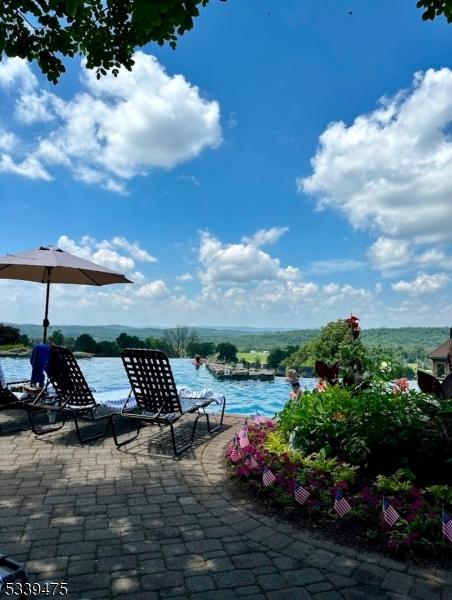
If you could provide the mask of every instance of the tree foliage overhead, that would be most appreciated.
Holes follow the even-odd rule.
[[[417,5],[418,8],[423,8],[424,10],[422,17],[423,20],[432,20],[439,16],[443,15],[447,19],[448,23],[452,23],[452,0],[418,0]]]
[[[193,18],[199,15],[199,6],[206,6],[210,0],[3,0],[0,10],[0,55],[14,56],[37,61],[40,68],[50,81],[56,83],[60,75],[65,71],[62,56],[72,57],[78,54],[86,56],[86,68],[96,69],[98,78],[110,71],[116,76],[121,65],[131,70],[134,63],[133,56],[134,49],[155,41],[159,46],[168,43],[172,48],[176,47],[178,38],[193,27]]]

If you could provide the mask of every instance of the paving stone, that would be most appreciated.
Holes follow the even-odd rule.
[[[141,578],[141,584],[144,590],[154,590],[159,591],[168,588],[178,587],[184,583],[184,579],[181,573],[174,571],[166,571],[163,573],[158,573],[147,575]]]
[[[236,556],[232,556],[232,560],[235,566],[241,569],[244,568],[251,568],[263,566],[267,566],[271,564],[270,560],[266,554],[262,553],[250,553],[248,554],[241,554]]]
[[[199,576],[187,577],[185,581],[186,586],[189,592],[193,593],[205,591],[209,591],[215,588],[214,580],[208,575],[201,575]]]
[[[266,598],[269,600],[310,600],[314,597],[303,588],[296,588],[292,587],[290,588],[281,589],[274,591],[270,592],[266,594]]]
[[[327,582],[321,582],[319,583],[315,583],[307,586],[306,588],[310,593],[314,594],[333,590],[333,585]]]
[[[402,573],[398,571],[388,571],[381,584],[382,589],[401,594],[408,594],[413,586],[414,582],[413,576]]]
[[[313,594],[314,599],[317,600],[343,600],[343,596],[338,592],[334,591],[326,591],[322,592]]]
[[[318,569],[310,568],[303,569],[284,572],[284,576],[285,580],[291,585],[296,586],[307,585],[313,583],[321,582],[325,581],[325,577]]]
[[[226,571],[219,573],[214,573],[213,577],[216,584],[219,588],[234,588],[240,586],[251,585],[255,583],[256,579],[254,575],[251,571],[243,570],[237,571]]]
[[[261,575],[257,577],[258,582],[263,591],[265,592],[283,588],[287,586],[285,579],[281,575],[275,574],[267,574],[265,575]]]
[[[237,597],[243,597],[243,596],[247,597],[261,594],[261,589],[257,586],[242,586],[242,587],[234,589],[234,592]]]

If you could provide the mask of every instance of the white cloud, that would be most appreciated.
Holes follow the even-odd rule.
[[[145,174],[152,168],[170,168],[198,156],[204,149],[217,147],[221,142],[220,111],[217,101],[204,99],[199,89],[180,75],[169,76],[153,56],[138,52],[135,56],[135,65],[133,71],[122,70],[117,78],[109,75],[97,81],[94,73],[83,68],[81,82],[85,90],[67,101],[53,93],[38,90],[38,82],[26,62],[19,59],[6,59],[0,63],[0,85],[18,90],[15,115],[22,123],[29,124],[41,121],[52,121],[44,133],[40,132],[22,144],[22,154],[15,154],[13,164],[25,158],[49,166],[64,164],[72,170],[75,178],[86,183],[98,185],[115,192],[124,193],[126,181],[135,176]],[[8,169],[19,174],[25,174],[18,170]]]
[[[375,267],[378,269],[386,271],[404,266],[410,262],[412,257],[410,249],[409,243],[402,240],[397,240],[383,237],[379,237],[376,241],[370,248],[368,252],[369,258]]]
[[[266,231],[262,230],[257,232],[252,238],[244,238],[243,243],[224,244],[207,232],[202,232],[199,253],[199,260],[203,269],[200,273],[200,277],[204,284],[214,283],[246,283],[251,281],[274,280],[293,280],[299,277],[298,269],[290,266],[283,268],[278,258],[273,258],[267,253],[261,250],[258,246],[263,243],[274,241],[284,233],[285,228],[274,228]]]
[[[248,244],[257,247],[264,245],[274,243],[280,239],[289,229],[288,227],[273,227],[269,229],[261,229],[256,232],[252,237],[245,237],[241,240],[244,244]]]
[[[349,126],[342,122],[331,123],[320,137],[320,145],[312,161],[312,175],[297,180],[299,190],[317,197],[319,208],[331,207],[342,212],[354,227],[373,229],[381,236],[370,254],[383,269],[406,263],[409,258],[406,247],[399,246],[399,254],[392,260],[385,259],[381,240],[391,239],[400,245],[411,241],[415,244],[451,242],[452,197],[452,139],[450,135],[450,125],[452,121],[452,70],[444,68],[415,74],[411,90],[401,92],[391,99],[384,98],[373,112],[361,115]]]
[[[147,283],[139,288],[136,293],[138,296],[153,300],[163,300],[169,297],[169,291],[167,286],[163,280],[156,280]]]
[[[142,280],[141,273],[137,272],[133,272],[137,262],[156,262],[156,259],[145,250],[141,248],[137,241],[132,243],[122,237],[115,237],[111,240],[97,240],[89,236],[85,236],[78,242],[66,235],[61,235],[57,242],[57,246],[61,249],[116,271],[126,272],[134,282]],[[117,251],[118,247],[124,250],[123,254]]]
[[[136,242],[131,243],[123,237],[114,237],[111,241],[112,245],[127,250],[133,258],[140,262],[147,262],[152,263],[158,261],[155,257],[151,255],[145,250]]]
[[[450,280],[449,276],[444,273],[430,274],[420,273],[413,281],[404,281],[402,280],[395,283],[391,284],[392,289],[397,292],[406,293],[415,296],[422,294],[426,294],[438,292],[446,287]]]
[[[309,268],[309,272],[320,275],[325,275],[335,273],[353,271],[360,270],[366,266],[366,262],[350,259],[333,258],[333,259],[318,261],[314,262]]]
[[[29,156],[19,162],[15,162],[10,154],[0,154],[0,173],[11,173],[33,179],[39,179],[49,181],[53,179],[53,178],[43,166],[34,156]]]
[[[177,177],[178,180],[190,182],[191,183],[197,187],[201,187],[201,184],[198,178],[192,175],[182,174]]]
[[[182,281],[189,281],[193,279],[193,275],[187,272],[176,277],[177,280]]]
[[[12,132],[0,130],[0,150],[5,151],[9,151],[13,149],[17,142],[17,138],[16,137]]]
[[[2,59],[0,66],[0,86],[9,89],[18,87],[25,93],[34,90],[38,82],[35,76],[32,72],[26,60],[15,57]]]

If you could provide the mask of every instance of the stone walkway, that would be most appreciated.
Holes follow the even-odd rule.
[[[118,451],[110,438],[82,447],[78,445],[70,424],[61,432],[37,440],[30,432],[0,433],[0,551],[25,562],[32,580],[38,582],[53,581],[68,582],[69,598],[185,599],[208,600],[246,599],[291,600],[302,599],[330,600],[372,598],[452,600],[452,574],[435,569],[423,570],[376,555],[360,553],[294,529],[289,525],[255,513],[249,503],[236,501],[229,496],[222,456],[226,445],[241,422],[238,417],[225,418],[225,430],[211,438],[204,435],[198,437],[193,448],[177,460],[171,459],[168,430],[145,429],[138,440]],[[189,431],[190,423],[181,424],[184,436]],[[2,414],[0,424],[11,417]]]

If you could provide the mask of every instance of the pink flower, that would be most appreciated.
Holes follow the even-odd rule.
[[[410,390],[409,389],[409,382],[407,378],[401,378],[393,381],[393,386],[392,390],[394,394],[396,394]]]
[[[317,383],[316,388],[316,390],[320,393],[326,392],[325,391],[327,387],[327,384],[325,380],[321,380]]]

